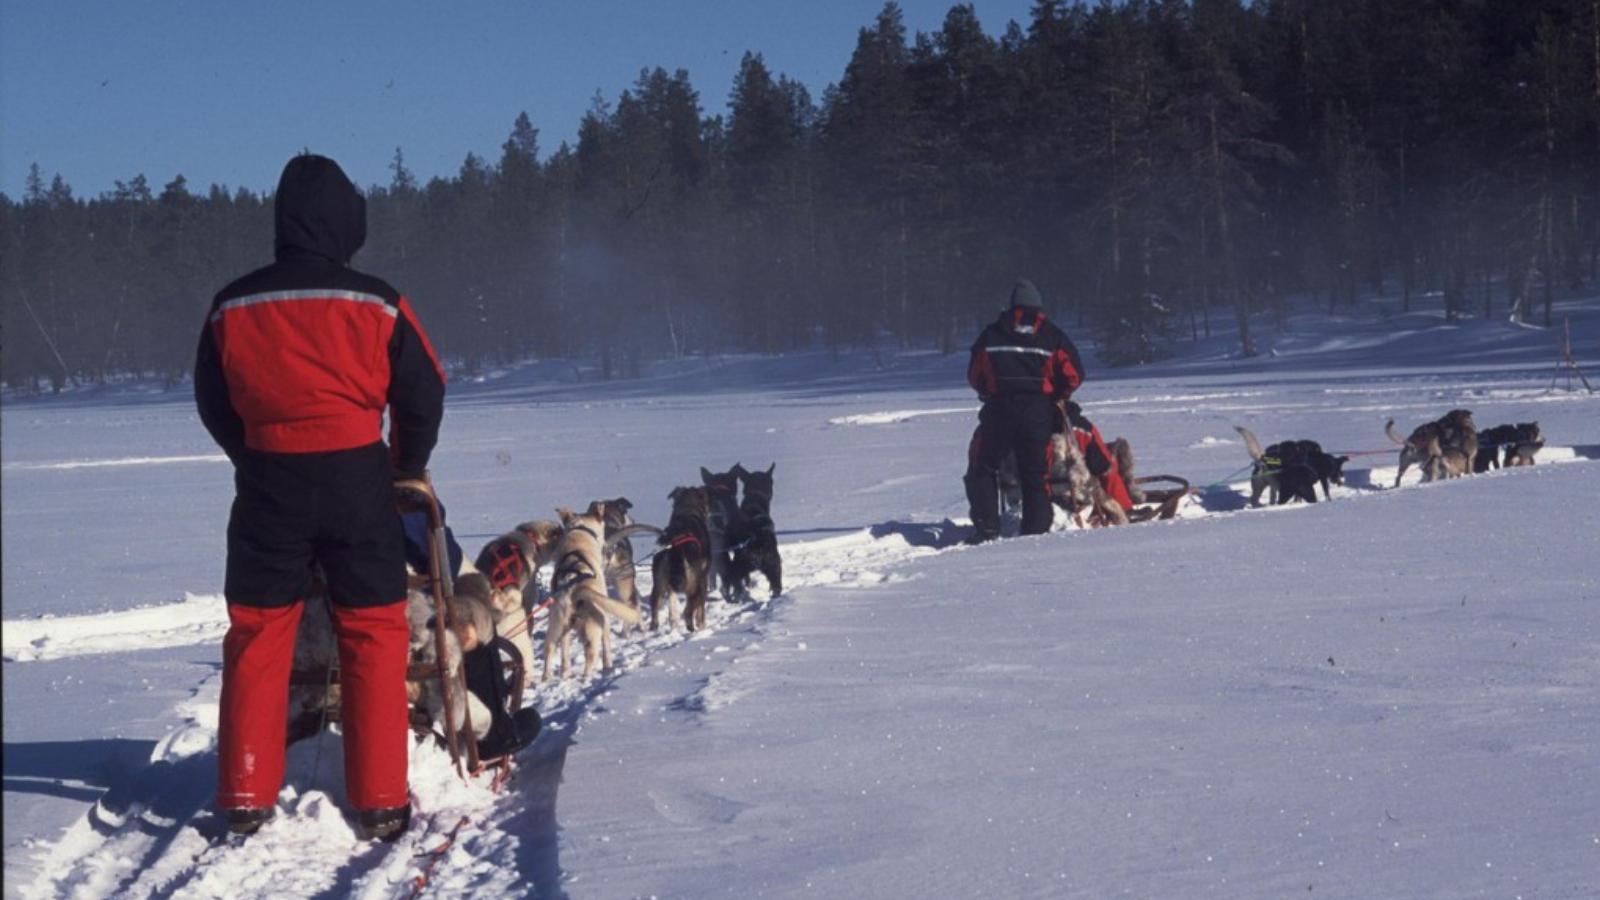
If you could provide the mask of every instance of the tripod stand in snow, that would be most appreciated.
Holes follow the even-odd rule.
[[[1548,392],[1554,390],[1557,381],[1565,374],[1566,380],[1566,390],[1572,391],[1574,376],[1580,381],[1588,392],[1592,394],[1594,390],[1577,364],[1573,355],[1570,334],[1570,318],[1564,320],[1564,335],[1557,341],[1558,359]]]

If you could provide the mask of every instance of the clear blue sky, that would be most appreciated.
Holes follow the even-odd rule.
[[[346,2],[342,0],[0,0],[0,191],[19,197],[31,162],[38,162],[47,180],[58,171],[82,198],[109,190],[115,181],[144,173],[155,190],[181,172],[195,191],[216,183],[258,190],[271,188],[284,161],[303,147],[332,156],[362,185],[385,182],[396,145],[419,178],[454,174],[469,150],[494,160],[518,112],[530,114],[546,152],[575,137],[577,124],[597,89],[612,101],[646,67],[687,68],[707,113],[722,113],[740,56],[747,49],[762,53],[771,68],[807,83],[815,96],[841,76],[859,28],[873,21],[882,0],[543,0]],[[986,30],[998,36],[1010,19],[1026,24],[1032,0],[978,0],[975,7]],[[909,32],[936,30],[952,0],[902,0]]]

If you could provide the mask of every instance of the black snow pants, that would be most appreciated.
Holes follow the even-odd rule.
[[[402,524],[396,509],[388,450],[382,442],[347,450],[299,454],[279,454],[249,451],[235,463],[236,495],[227,531],[228,556],[224,592],[228,603],[267,608],[287,606],[304,598],[312,583],[313,561],[322,564],[333,603],[359,608],[400,602],[407,595]]]
[[[1006,456],[1015,452],[1023,504],[1021,533],[1025,535],[1047,533],[1053,521],[1053,511],[1047,483],[1049,445],[1056,418],[1056,409],[1050,398],[1041,394],[1015,394],[996,397],[986,401],[980,412],[978,433],[969,450],[969,462],[965,482],[971,517],[979,538],[997,537],[999,532],[998,472]]]

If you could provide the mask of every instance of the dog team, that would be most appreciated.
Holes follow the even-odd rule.
[[[1545,444],[1538,422],[1507,424],[1478,432],[1469,410],[1455,408],[1439,419],[1417,426],[1408,437],[1402,438],[1392,419],[1385,424],[1385,433],[1401,448],[1394,486],[1398,487],[1407,469],[1416,464],[1421,470],[1423,482],[1485,472],[1492,468],[1533,465],[1535,455]],[[1330,484],[1343,485],[1343,467],[1350,457],[1326,453],[1315,440],[1288,440],[1263,448],[1256,436],[1248,429],[1237,426],[1253,462],[1251,481],[1251,505],[1259,505],[1262,493],[1268,493],[1270,503],[1277,505],[1297,499],[1316,503],[1316,487],[1320,484],[1324,499],[1331,499]]]
[[[773,597],[782,593],[781,562],[771,513],[775,464],[764,471],[748,471],[738,464],[722,474],[701,468],[702,485],[676,487],[667,495],[673,506],[665,528],[636,523],[629,514],[634,505],[625,497],[593,501],[583,512],[557,508],[558,520],[530,520],[484,545],[473,567],[485,576],[490,590],[487,605],[500,633],[512,640],[527,665],[533,664],[533,615],[541,606],[549,609],[542,654],[542,677],[548,679],[557,667],[564,677],[570,673],[569,641],[575,634],[584,645],[584,676],[611,667],[610,622],[615,619],[628,631],[643,629],[642,599],[636,584],[633,538],[644,535],[657,537],[651,558],[651,628],[658,631],[664,607],[669,630],[678,624],[678,599],[683,597],[685,627],[691,631],[704,626],[706,595],[717,588],[729,603],[747,600],[751,575],[760,571]],[[539,572],[550,567],[549,584],[540,585]]]

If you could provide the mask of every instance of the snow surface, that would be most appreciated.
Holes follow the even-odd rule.
[[[1298,321],[1262,338],[1277,356],[1234,360],[1224,334],[1159,367],[1092,374],[1079,398],[1105,434],[1132,440],[1141,474],[1179,474],[1201,489],[1176,521],[966,546],[960,478],[975,409],[957,356],[742,357],[665,366],[647,379],[602,385],[548,365],[499,370],[453,384],[434,476],[469,552],[513,523],[593,499],[628,495],[641,522],[664,521],[671,486],[698,482],[698,468],[777,463],[776,507],[789,593],[741,606],[712,601],[708,631],[625,638],[616,674],[533,689],[548,724],[503,792],[457,781],[441,751],[419,746],[411,757],[416,824],[397,846],[357,842],[344,814],[341,745],[335,733],[293,747],[277,820],[249,840],[226,839],[208,810],[214,788],[223,539],[232,473],[200,428],[186,394],[120,390],[3,404],[5,896],[406,896],[438,847],[427,896],[703,897],[707,896],[1600,897],[1600,493],[1600,399],[1556,385],[1548,332],[1477,320],[1451,327],[1423,315]],[[1550,442],[1537,467],[1392,490],[1396,456],[1381,428],[1393,416],[1403,430],[1462,405],[1484,426],[1537,419]],[[1249,511],[1238,423],[1268,441],[1304,436],[1358,455],[1332,503]],[[1566,302],[1581,363],[1600,375],[1600,301]]]

